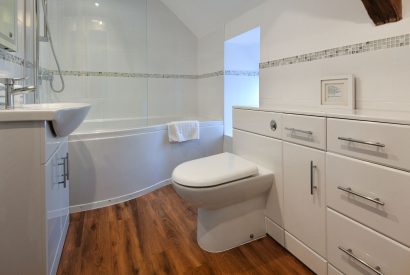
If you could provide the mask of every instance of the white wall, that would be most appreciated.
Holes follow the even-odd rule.
[[[399,22],[376,27],[372,22],[360,1],[352,0],[341,1],[337,0],[322,0],[308,1],[292,0],[288,1],[268,0],[267,2],[227,24],[225,37],[229,38],[258,25],[261,25],[261,62],[273,60],[377,39],[385,38],[408,33],[410,28],[410,0],[403,0],[403,9],[404,19]],[[409,70],[410,47],[405,47],[396,48],[303,63],[294,64],[261,70],[260,82],[261,90],[261,105],[268,106],[284,104],[317,106],[319,102],[319,81],[323,77],[341,74],[355,74],[357,78],[358,109],[409,110],[410,104],[410,94],[406,92],[410,84]]]
[[[201,52],[205,53],[209,60],[222,59],[222,54],[213,49],[221,49],[224,41],[258,26],[261,26],[261,62],[265,62],[317,51],[410,33],[410,0],[403,0],[403,21],[375,27],[361,1],[353,0],[342,1],[338,0],[291,0],[287,1],[275,0],[267,0],[265,3],[229,22],[225,26],[224,37],[210,35],[206,38],[199,41],[199,60],[201,60]],[[262,69],[260,73],[260,102],[262,106],[267,107],[277,105],[298,105],[317,106],[319,102],[319,82],[322,77],[343,74],[354,74],[357,78],[357,105],[359,109],[396,110],[410,110],[410,94],[407,89],[410,85],[410,62],[410,48],[407,46],[395,48],[283,66]],[[200,104],[207,107],[203,102],[221,102],[223,98],[223,90],[219,87],[217,92],[210,94],[201,91],[211,90],[216,79],[210,78],[203,82],[199,89],[201,99]],[[200,63],[198,67],[206,67]]]
[[[232,136],[232,106],[244,105],[259,106],[259,76],[256,74],[259,72],[260,52],[260,28],[256,28],[225,41],[224,45],[224,66],[225,70],[224,83],[224,131],[225,135]]]
[[[196,80],[182,77],[179,75],[195,75],[197,68],[197,39],[181,21],[159,0],[133,0],[99,1],[99,7],[94,5],[94,1],[72,0],[51,0],[49,4],[49,14],[51,30],[54,36],[55,46],[62,68],[70,76],[66,76],[66,90],[61,94],[56,94],[48,90],[43,101],[66,101],[91,103],[92,107],[87,119],[104,119],[155,116],[197,116],[197,91]],[[56,70],[54,60],[49,56],[46,68]],[[103,76],[87,75],[86,72],[103,72]],[[59,80],[56,76],[56,86],[59,87]],[[146,74],[155,74],[151,78]],[[43,55],[48,50],[44,48]],[[118,74],[112,76],[109,72]],[[140,74],[137,78],[134,74]]]
[[[223,74],[218,76],[213,76],[200,78],[197,83],[198,87],[198,112],[200,116],[205,118],[222,120],[224,112],[224,78]],[[215,72],[220,72],[224,70],[224,42],[225,32],[223,26],[221,28],[208,34],[202,38],[199,39],[198,44],[198,74],[202,75]]]
[[[148,47],[148,72],[154,74],[172,74],[193,75],[197,75],[197,38],[160,0],[148,0],[148,27],[147,31],[148,39],[147,43]],[[197,79],[171,78],[148,78],[148,116],[180,116],[185,117],[196,116],[198,112],[197,103]]]

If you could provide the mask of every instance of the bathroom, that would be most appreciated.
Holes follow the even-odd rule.
[[[371,1],[367,0],[223,0],[0,0],[0,172],[0,274],[353,274],[410,274],[410,200],[410,93],[410,0]]]

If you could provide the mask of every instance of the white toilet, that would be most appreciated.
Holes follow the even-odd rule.
[[[199,246],[203,249],[210,252],[221,252],[265,236],[265,228],[264,215],[266,207],[266,197],[275,177],[272,172],[231,153],[224,153],[183,163],[174,169],[172,177],[172,184],[177,193],[186,201],[194,207],[198,207],[197,230],[197,238]]]

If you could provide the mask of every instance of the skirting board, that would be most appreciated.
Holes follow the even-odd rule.
[[[100,201],[85,204],[70,206],[70,213],[75,213],[90,210],[96,209],[113,205],[134,199],[138,197],[142,196],[158,189],[171,183],[171,179],[167,179],[165,180],[157,183],[144,189],[125,195]]]
[[[283,228],[282,228],[270,219],[267,217],[265,217],[266,231],[266,233],[270,236],[277,242],[284,247],[285,245],[285,232]]]

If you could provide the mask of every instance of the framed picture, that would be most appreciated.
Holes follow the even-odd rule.
[[[353,75],[345,75],[347,76],[342,76],[328,77],[321,80],[321,106],[329,108],[355,109],[355,80]]]

